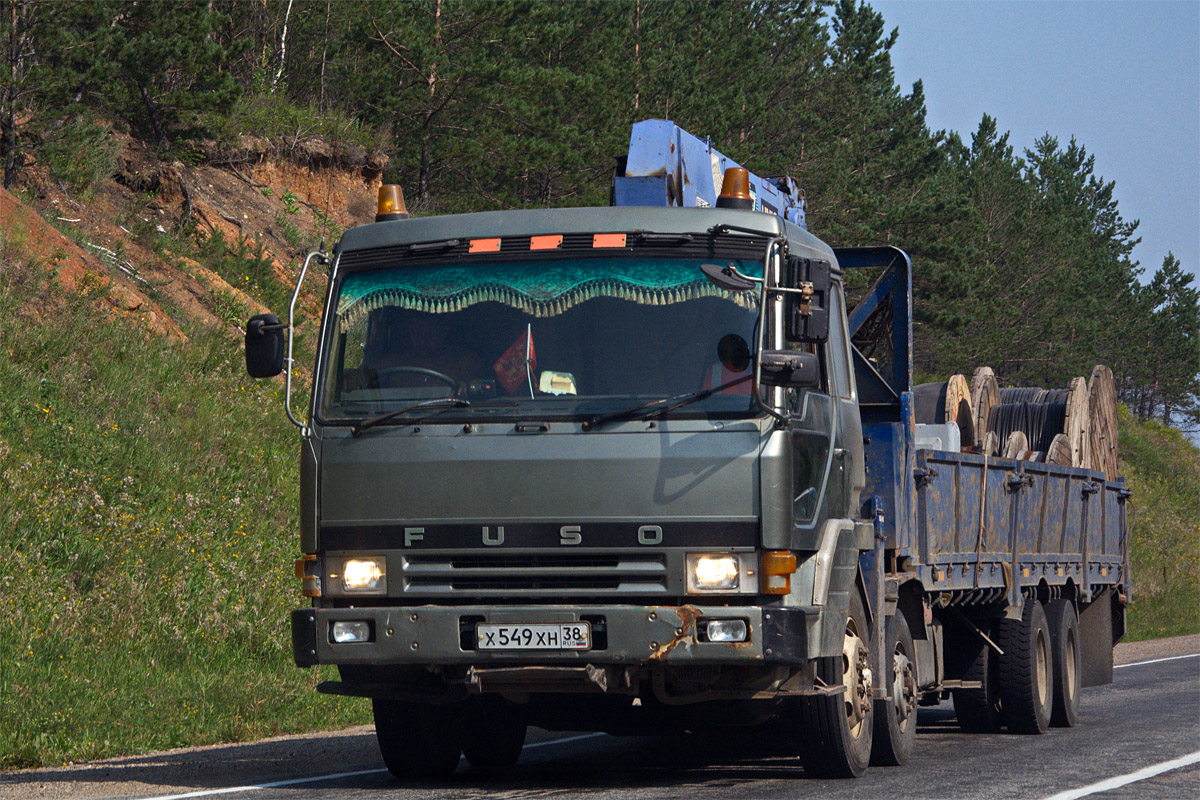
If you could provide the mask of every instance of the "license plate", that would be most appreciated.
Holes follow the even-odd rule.
[[[500,624],[476,624],[477,650],[590,650],[590,622],[571,622],[567,623]]]

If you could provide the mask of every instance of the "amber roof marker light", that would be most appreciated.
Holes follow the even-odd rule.
[[[408,218],[408,213],[406,208],[402,190],[399,185],[391,184],[385,184],[380,187],[378,195],[377,214],[374,222],[383,222]]]
[[[740,167],[729,167],[724,173],[721,191],[716,203],[717,208],[727,208],[753,210],[754,206],[754,200],[750,193],[749,178],[748,170]]]

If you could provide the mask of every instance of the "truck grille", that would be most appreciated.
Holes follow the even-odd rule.
[[[635,552],[631,553],[460,553],[408,553],[403,558],[404,595],[443,596],[464,593],[475,595],[562,595],[575,592],[640,595],[667,593],[667,575],[666,558],[662,553]]]

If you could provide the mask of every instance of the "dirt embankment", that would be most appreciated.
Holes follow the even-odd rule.
[[[39,262],[51,268],[63,286],[76,290],[103,289],[96,300],[107,313],[135,318],[155,333],[179,340],[189,321],[237,335],[246,316],[267,310],[258,300],[194,258],[194,241],[179,232],[192,229],[199,238],[220,235],[230,247],[261,254],[268,260],[276,278],[286,285],[294,281],[303,254],[324,239],[329,247],[343,229],[371,221],[385,157],[354,151],[336,154],[327,143],[311,140],[294,143],[286,150],[262,139],[243,137],[233,146],[204,145],[200,163],[164,162],[138,141],[114,134],[122,146],[112,181],[93,187],[86,200],[76,197],[37,164],[28,165],[22,196],[0,192],[0,235],[24,257],[16,263]]]
[[[174,339],[186,338],[179,327],[160,306],[127,280],[113,277],[111,268],[102,261],[98,251],[90,251],[52,226],[46,219],[6,190],[0,189],[0,232],[5,248],[13,248],[26,258],[13,261],[8,268],[25,269],[35,262],[49,268],[64,288],[82,292],[96,291],[97,307],[108,314],[134,317],[153,332]]]

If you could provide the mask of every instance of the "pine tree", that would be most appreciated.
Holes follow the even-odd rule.
[[[114,80],[110,87],[96,87],[111,108],[135,126],[150,133],[157,144],[168,148],[176,136],[187,136],[196,134],[205,113],[219,114],[228,110],[241,91],[225,67],[232,50],[216,41],[215,30],[226,22],[226,17],[211,4],[202,0],[177,0],[166,14],[160,4],[152,2],[114,3],[108,6],[112,11],[112,37],[107,50],[108,68]]]

